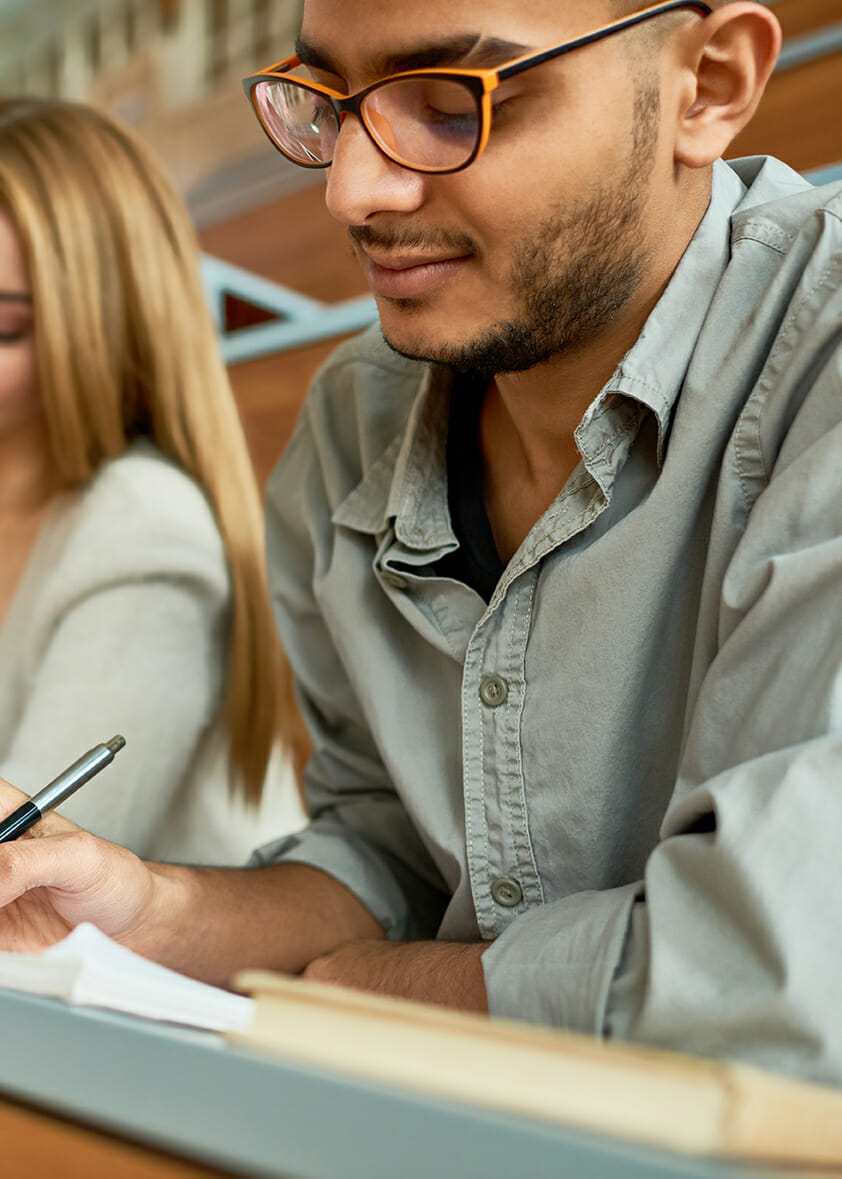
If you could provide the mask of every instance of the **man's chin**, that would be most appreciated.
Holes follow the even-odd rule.
[[[407,359],[444,365],[457,373],[487,379],[502,373],[523,372],[544,362],[564,349],[567,341],[545,338],[524,321],[497,321],[469,335],[457,336],[453,334],[397,330],[391,322],[383,323],[381,318],[381,330],[387,344],[393,351]]]
[[[456,332],[453,317],[446,317],[437,308],[434,314],[432,307],[425,307],[415,300],[385,301],[377,300],[381,330],[386,343],[396,353],[408,359],[431,363],[450,364],[453,358],[472,351],[475,339],[483,334],[481,328],[472,330],[468,326],[461,332]]]
[[[441,363],[452,347],[449,341],[445,341],[440,337],[408,331],[388,321],[384,322],[384,318],[381,313],[381,329],[385,342],[396,354],[411,360],[434,363]]]

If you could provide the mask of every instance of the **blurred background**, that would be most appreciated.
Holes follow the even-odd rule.
[[[338,340],[374,319],[374,309],[341,227],[332,222],[323,207],[321,174],[289,166],[264,137],[244,97],[239,79],[290,53],[298,27],[300,0],[0,0],[0,94],[50,94],[94,102],[135,127],[165,162],[193,216],[205,253],[205,283],[218,323],[259,481],[262,485],[288,437],[312,372]],[[756,118],[735,144],[733,155],[775,154],[816,181],[842,177],[842,0],[769,0],[782,22],[786,40],[781,61]]]

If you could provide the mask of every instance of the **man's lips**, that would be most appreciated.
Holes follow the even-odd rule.
[[[469,259],[471,255],[439,256],[400,254],[385,254],[379,255],[363,250],[370,285],[375,295],[396,298],[406,298],[429,293],[436,287],[455,275]]]
[[[434,265],[454,260],[463,255],[453,255],[449,256],[439,255],[405,254],[381,254],[363,249],[363,252],[370,262],[383,269],[400,271],[414,268],[418,266]]]

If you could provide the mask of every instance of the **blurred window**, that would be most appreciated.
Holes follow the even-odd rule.
[[[61,48],[57,39],[49,42],[46,52],[46,71],[49,96],[56,97],[60,96],[61,89],[63,60]]]
[[[102,59],[102,33],[99,13],[91,16],[88,21],[86,34],[88,61],[92,72],[96,73],[100,70]]]
[[[180,5],[179,0],[158,0],[158,6],[160,17],[161,26],[164,31],[169,30],[177,23]]]
[[[132,54],[137,48],[137,37],[138,31],[137,12],[133,0],[129,0],[124,4],[123,13],[124,37],[126,50],[128,54]]]
[[[229,16],[227,0],[206,0],[207,6],[207,25],[210,36],[210,54],[208,62],[208,71],[210,80],[215,83],[223,78],[227,70],[228,62],[228,38]]]
[[[262,68],[261,64],[270,59],[272,42],[271,33],[271,0],[252,0],[253,4],[253,59],[255,68]]]

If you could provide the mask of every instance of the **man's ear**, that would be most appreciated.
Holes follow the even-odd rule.
[[[675,162],[691,168],[705,167],[724,154],[730,144],[755,113],[780,52],[782,35],[780,23],[773,13],[754,0],[740,0],[725,5],[692,29],[675,50],[681,54],[681,101],[676,129]]]

